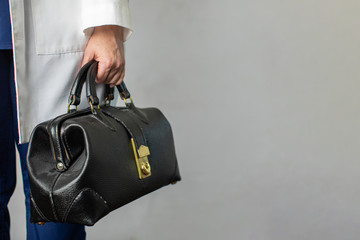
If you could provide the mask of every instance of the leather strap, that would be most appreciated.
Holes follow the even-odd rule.
[[[123,81],[120,83],[121,84],[116,86],[118,90],[121,97],[127,99],[129,99],[131,96],[130,92],[128,90],[124,81]],[[114,98],[114,88],[110,88],[109,85],[106,85],[105,92],[105,94],[108,98],[108,100],[113,100]]]
[[[76,106],[80,104],[81,94],[82,89],[84,84],[86,80],[87,72],[89,68],[92,64],[96,62],[97,61],[93,60],[84,65],[79,71],[73,83],[70,93],[69,102],[71,102],[71,105],[76,105]]]
[[[127,99],[131,97],[130,93],[127,88],[124,81],[123,81],[120,83],[121,84],[116,86],[119,92],[121,97]]]
[[[106,99],[110,101],[114,99],[114,88],[110,88],[109,84],[108,86],[107,84],[105,87],[105,96],[108,98]]]
[[[141,122],[134,118],[130,117],[130,115],[128,111],[132,111],[131,110],[127,110],[125,109],[121,111],[118,110],[120,109],[112,108],[107,108],[103,110],[102,111],[102,112],[115,120],[125,127],[125,128],[134,140],[137,150],[141,145],[148,146],[148,143],[146,138],[144,134]]]
[[[95,80],[97,74],[97,70],[98,62],[94,60],[91,60],[82,67],[76,77],[71,89],[70,94],[69,101],[70,105],[74,105],[76,106],[80,104],[81,96],[81,92],[84,84],[86,81],[86,89],[88,101],[90,101],[94,105],[98,105],[100,101],[99,100],[96,93]],[[131,95],[126,86],[124,81],[122,81],[121,84],[116,86],[119,92],[121,97],[127,99],[131,97]],[[110,88],[107,84],[105,89],[108,100],[114,100],[114,88]]]
[[[97,96],[96,89],[95,85],[96,85],[95,79],[97,74],[98,64],[97,62],[94,62],[90,67],[88,70],[86,78],[86,90],[88,102],[90,102],[94,105],[99,105],[99,100]]]

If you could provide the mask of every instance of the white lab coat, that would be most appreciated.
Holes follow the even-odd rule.
[[[12,29],[17,105],[19,137],[20,143],[28,142],[33,129],[38,123],[48,120],[66,112],[68,95],[74,78],[81,62],[84,48],[95,26],[108,25],[117,25],[125,27],[124,36],[126,40],[132,32],[132,26],[128,3],[129,0],[10,0],[10,9]],[[82,100],[82,106],[86,107],[86,101]]]

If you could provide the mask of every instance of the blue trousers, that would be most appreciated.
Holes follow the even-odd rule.
[[[55,223],[48,223],[41,225],[30,223],[30,207],[29,190],[30,192],[26,162],[26,156],[28,144],[17,144],[18,137],[17,124],[16,102],[14,80],[12,50],[0,50],[0,139],[0,240],[9,240],[10,218],[7,205],[14,191],[16,183],[16,165],[15,144],[18,150],[20,158],[23,182],[23,190],[25,195],[26,215],[27,240],[81,240],[85,239],[85,230],[83,225]]]

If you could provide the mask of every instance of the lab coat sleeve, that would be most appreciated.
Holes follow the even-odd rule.
[[[81,10],[82,18],[82,28],[85,34],[88,35],[92,33],[94,27],[106,25],[115,25],[122,26],[124,29],[123,38],[125,42],[130,36],[133,30],[128,0],[81,0],[82,6]]]

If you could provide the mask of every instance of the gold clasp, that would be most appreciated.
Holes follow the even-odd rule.
[[[134,104],[134,103],[131,97],[127,98],[131,101],[129,103],[126,98],[121,95],[122,100],[124,101],[126,106],[128,107],[132,104]]]
[[[75,101],[75,95],[71,95],[69,98],[68,105],[68,114],[71,110],[70,108],[71,106]],[[77,112],[77,105],[75,105],[75,109]]]
[[[131,142],[134,153],[138,174],[139,179],[143,179],[147,177],[151,176],[151,168],[148,159],[147,155],[148,157],[150,154],[149,147],[142,145],[138,148],[140,149],[136,149],[135,143],[133,138],[131,138]]]
[[[111,103],[110,97],[108,95],[104,100],[104,105],[108,105],[106,104],[110,105]]]
[[[89,100],[88,102],[90,106],[92,113],[94,113],[94,107],[92,103],[92,100]],[[100,106],[98,105],[97,104],[97,108],[100,109]]]

